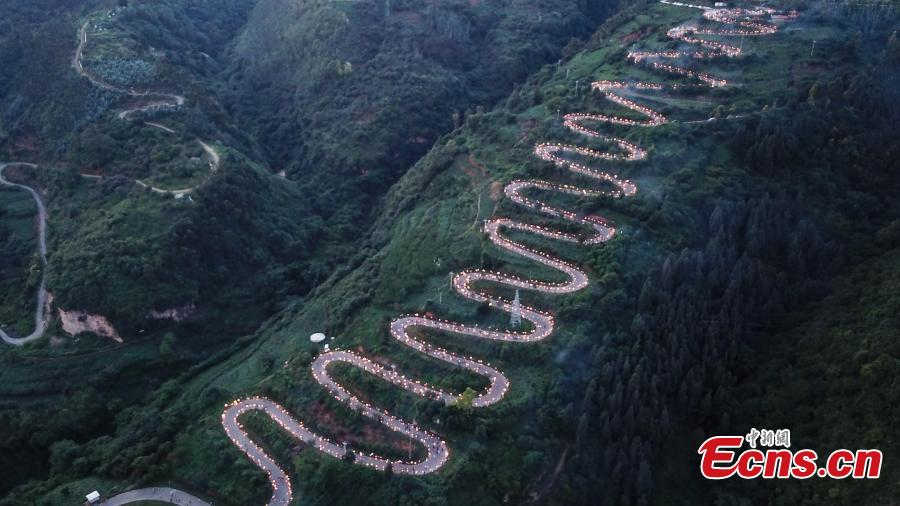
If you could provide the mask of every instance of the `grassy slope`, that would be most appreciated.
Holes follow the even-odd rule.
[[[299,413],[309,413],[308,386],[304,386],[305,335],[348,311],[342,347],[364,346],[367,352],[384,354],[383,331],[387,318],[405,310],[434,308],[435,293],[445,283],[447,270],[485,262],[471,221],[490,215],[495,206],[487,190],[488,182],[542,172],[529,161],[527,149],[531,139],[548,138],[541,128],[551,128],[555,104],[566,110],[582,110],[589,99],[573,97],[546,71],[538,79],[542,105],[522,109],[512,117],[502,110],[473,120],[397,185],[378,233],[384,233],[388,243],[376,254],[377,264],[367,261],[351,276],[313,301],[292,324],[274,334],[255,356],[300,358],[268,380],[284,384],[271,390]],[[746,178],[728,152],[707,139],[715,127],[671,126],[643,135],[642,144],[656,145],[651,164],[632,173],[649,200],[661,194],[677,201],[650,213],[642,206],[622,202],[609,205],[611,216],[621,216],[625,238],[604,247],[593,277],[600,280],[589,297],[587,307],[608,308],[600,293],[629,281],[627,275],[658,257],[655,249],[675,249],[688,241],[690,224],[704,218],[695,214],[707,201],[736,194],[775,191],[780,182]],[[835,64],[842,56],[828,53],[811,62],[800,48],[808,47],[812,39],[839,40],[846,34],[828,23],[753,41],[752,52],[766,56],[729,70],[741,85],[738,91],[712,95],[727,105],[729,114],[757,111],[778,101],[770,90],[803,86],[803,67]],[[488,440],[475,443],[466,431],[445,430],[463,463],[454,462],[442,476],[424,480],[432,490],[447,494],[448,502],[480,500],[488,504],[497,492],[526,488],[530,469],[522,463],[528,457],[509,448],[513,435],[501,429]],[[561,359],[583,331],[566,325],[548,346],[553,353],[534,356],[533,351],[491,350],[489,346],[467,343],[463,348],[478,355],[486,352],[509,373],[515,385],[503,410],[485,414],[478,422],[525,420],[511,432],[526,439],[541,403],[540,389],[575,371],[563,371],[552,358]],[[338,492],[328,487],[349,473],[328,464],[309,464],[303,459],[297,473],[301,490],[310,489],[305,500],[348,502],[359,496],[352,491]],[[577,55],[569,66],[580,71],[571,77],[639,75],[615,59],[599,67],[610,51],[603,49]],[[483,469],[516,469],[524,471],[494,490],[481,489],[479,480],[465,471],[473,459],[483,459]],[[263,374],[255,361],[241,358],[242,366],[221,377],[223,384],[240,392]],[[654,9],[652,15],[637,18],[617,33],[625,34],[650,21],[663,29],[681,16],[670,11]],[[850,233],[850,226],[836,209],[821,208],[822,216],[830,216],[833,232]],[[475,308],[462,309],[452,300],[436,311],[453,318],[467,313],[470,322]],[[470,153],[492,173],[483,180],[471,176]],[[389,355],[419,370],[418,360],[393,346]],[[396,405],[374,385],[364,389],[384,405]],[[673,110],[674,118],[705,119],[702,105],[695,113]],[[664,503],[671,502],[673,489],[660,485],[657,494]],[[889,417],[871,421],[872,430],[892,426]],[[389,487],[374,478],[365,488],[383,491]],[[550,450],[530,441],[545,463]],[[422,410],[403,403],[396,408],[411,415]],[[195,432],[189,438],[194,448],[206,438]],[[757,381],[764,384],[778,384],[763,372]],[[787,504],[800,492],[795,491],[780,499]],[[639,226],[625,215],[643,216]],[[357,309],[354,302],[368,298],[370,302]],[[553,301],[553,307],[564,307],[569,301]],[[884,401],[870,398],[866,401],[880,407]],[[363,288],[367,283],[375,284],[367,296]],[[526,87],[512,102],[534,89]],[[831,497],[849,493],[839,487]],[[806,341],[810,347],[823,346],[821,342]],[[833,393],[834,405],[845,398]],[[785,66],[796,69],[786,78]],[[567,135],[557,129],[552,135],[562,137]],[[285,463],[289,452],[281,451]],[[628,261],[628,268],[615,264]]]

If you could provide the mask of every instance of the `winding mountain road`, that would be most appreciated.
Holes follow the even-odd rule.
[[[617,230],[602,217],[577,213],[527,195],[535,190],[588,197],[630,197],[637,193],[637,186],[629,180],[580,162],[575,159],[627,162],[645,159],[648,152],[630,141],[602,133],[585,123],[605,123],[644,128],[659,126],[668,121],[663,115],[615,92],[629,88],[653,91],[677,88],[656,83],[603,81],[592,83],[592,89],[602,94],[605,99],[647,117],[642,120],[599,114],[567,113],[563,125],[587,138],[598,139],[618,148],[614,151],[601,151],[570,144],[542,143],[535,146],[534,155],[600,186],[588,187],[531,179],[509,181],[504,188],[505,196],[518,205],[561,220],[582,225],[590,232],[578,235],[506,218],[492,218],[484,223],[484,231],[490,241],[499,248],[564,274],[565,281],[553,282],[517,277],[505,273],[473,268],[454,274],[451,287],[462,297],[510,313],[515,311],[513,302],[474,286],[486,283],[546,294],[569,294],[588,287],[589,278],[583,270],[544,251],[533,249],[504,235],[511,230],[572,244],[593,245],[613,239]],[[320,354],[311,364],[312,377],[339,402],[407,438],[420,442],[428,454],[417,461],[393,460],[356,451],[313,432],[274,401],[260,397],[237,399],[226,405],[220,419],[227,437],[268,476],[272,489],[269,505],[288,505],[293,499],[292,485],[286,472],[250,437],[239,421],[242,415],[254,410],[265,414],[289,434],[338,459],[351,452],[354,463],[383,471],[390,465],[394,473],[418,475],[431,473],[441,468],[450,458],[450,448],[440,436],[363,401],[335,380],[329,372],[333,364],[345,363],[416,395],[450,405],[460,400],[461,396],[411,378],[351,351],[333,351]],[[511,385],[507,377],[490,363],[449,351],[414,337],[412,329],[431,329],[460,336],[506,342],[533,343],[548,338],[556,328],[553,315],[522,304],[517,312],[531,323],[531,331],[494,330],[417,314],[401,316],[390,322],[390,335],[402,344],[428,356],[485,377],[490,385],[473,399],[472,408],[488,407],[502,400]],[[662,0],[669,5],[700,8],[707,20],[739,27],[717,30],[686,24],[670,29],[668,36],[683,43],[700,46],[696,51],[630,52],[629,59],[636,63],[647,62],[654,69],[695,79],[707,87],[727,86],[725,79],[661,61],[666,59],[729,57],[740,56],[741,48],[697,36],[764,35],[776,32],[775,25],[759,20],[776,12],[771,9],[716,9]],[[201,500],[173,489],[141,489],[110,498],[105,504],[115,505],[144,500],[153,500],[178,504],[205,504]],[[101,88],[134,96],[162,96],[166,108],[183,104],[183,96],[122,90],[91,76],[80,63],[87,38],[88,22],[79,31],[79,43],[74,63],[76,70]],[[39,203],[42,238],[47,217],[39,195],[33,189],[0,179],[1,183],[28,189]],[[214,149],[201,142],[211,160],[211,172],[217,169],[219,161]],[[131,114],[147,110],[145,106],[119,115],[126,120]],[[35,321],[42,320],[41,296]],[[47,251],[41,239],[42,259]]]
[[[9,344],[17,346],[39,339],[45,331],[47,322],[46,318],[47,294],[46,285],[47,247],[46,243],[47,215],[46,207],[38,191],[28,186],[12,182],[6,179],[3,173],[8,166],[20,166],[37,167],[33,164],[24,162],[0,163],[0,184],[25,190],[32,196],[35,201],[38,211],[37,215],[38,229],[38,250],[41,261],[42,272],[40,285],[36,297],[35,324],[33,332],[27,336],[19,338],[11,336],[0,327],[0,339]]]
[[[119,506],[139,502],[158,502],[174,504],[184,506],[211,506],[210,504],[197,497],[176,489],[165,487],[153,487],[133,490],[114,496],[101,502],[99,506]]]
[[[513,302],[474,287],[485,282],[547,294],[568,294],[585,288],[590,281],[584,271],[546,252],[532,249],[505,236],[502,231],[514,230],[573,244],[589,245],[602,243],[614,237],[616,229],[601,217],[580,214],[525,195],[534,190],[590,197],[602,196],[627,197],[637,194],[637,186],[631,181],[577,161],[573,157],[603,161],[637,161],[646,158],[647,152],[630,141],[601,133],[584,123],[603,123],[646,128],[664,124],[668,120],[662,114],[616,93],[620,90],[660,91],[668,88],[660,83],[600,81],[591,84],[607,100],[645,116],[644,120],[598,114],[573,113],[565,115],[564,126],[587,137],[601,140],[619,148],[612,153],[561,143],[540,143],[534,149],[535,156],[603,185],[601,189],[537,180],[515,180],[505,184],[504,193],[513,202],[528,209],[587,227],[591,233],[573,234],[505,218],[492,218],[484,223],[484,232],[497,247],[563,273],[568,280],[556,283],[517,277],[500,272],[471,269],[454,274],[452,288],[462,297],[510,313],[515,311]],[[347,364],[421,397],[449,404],[459,401],[461,396],[408,377],[356,353],[348,351],[330,351],[319,355],[311,365],[312,375],[337,401],[407,438],[416,440],[426,449],[427,455],[419,461],[390,460],[377,455],[360,453],[314,433],[274,401],[260,397],[235,400],[227,405],[222,415],[222,425],[230,440],[268,475],[272,488],[269,505],[288,505],[293,498],[290,480],[275,460],[251,439],[240,423],[240,417],[251,410],[264,413],[291,435],[336,458],[352,453],[354,463],[381,470],[390,465],[394,473],[420,475],[436,471],[449,459],[450,449],[441,437],[363,401],[331,377],[328,368],[337,363]],[[399,317],[390,322],[390,334],[397,341],[423,354],[487,378],[490,385],[473,399],[472,408],[485,407],[499,402],[509,389],[510,382],[501,371],[481,360],[457,354],[414,337],[411,329],[427,329],[479,339],[523,343],[540,341],[550,336],[556,326],[552,315],[527,306],[520,306],[518,313],[531,323],[531,331],[495,330],[416,314]],[[648,62],[652,68],[677,75],[690,77],[709,87],[724,87],[728,81],[708,74],[659,61],[664,59],[734,57],[743,53],[740,48],[696,36],[768,35],[775,32],[776,26],[759,19],[776,13],[773,9],[715,9],[663,0],[668,5],[701,8],[707,20],[740,27],[717,30],[686,24],[669,30],[668,36],[683,43],[701,46],[694,51],[631,52],[628,57],[635,63]]]

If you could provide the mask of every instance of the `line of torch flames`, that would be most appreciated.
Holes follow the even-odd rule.
[[[570,144],[542,143],[535,146],[534,155],[580,175],[611,184],[613,190],[599,190],[537,180],[513,180],[504,187],[505,196],[517,204],[551,216],[588,226],[594,231],[590,237],[567,233],[504,218],[493,218],[485,222],[484,231],[496,246],[562,272],[570,278],[567,282],[555,283],[538,281],[481,269],[470,269],[453,275],[452,286],[460,296],[512,313],[513,301],[471,288],[472,284],[485,281],[538,292],[557,294],[570,293],[587,287],[588,277],[582,270],[549,254],[502,237],[500,229],[513,229],[571,243],[596,244],[612,239],[617,230],[600,217],[580,215],[524,196],[525,191],[535,189],[589,197],[604,196],[619,197],[636,195],[637,186],[631,181],[566,158],[563,154],[612,161],[637,161],[646,158],[647,152],[630,141],[606,135],[585,126],[584,122],[608,123],[627,126],[654,127],[668,122],[662,114],[615,93],[625,89],[659,91],[667,87],[661,84],[644,82],[598,81],[591,86],[608,100],[649,118],[641,121],[622,117],[597,114],[573,113],[564,116],[564,125],[573,131],[617,146],[622,152],[603,152]],[[444,439],[412,423],[404,421],[357,398],[329,376],[327,370],[332,363],[341,362],[352,365],[417,395],[450,404],[459,400],[460,396],[403,375],[352,352],[330,351],[320,355],[313,361],[312,372],[316,381],[331,392],[336,400],[395,431],[422,443],[429,453],[422,461],[389,460],[371,453],[353,452],[355,463],[383,471],[390,465],[394,473],[420,475],[436,471],[449,460],[450,451]],[[472,400],[472,407],[490,406],[502,399],[510,386],[507,378],[488,363],[470,356],[462,356],[423,342],[409,335],[407,329],[417,327],[505,342],[536,342],[548,337],[554,329],[554,315],[523,305],[517,311],[535,327],[530,331],[484,329],[419,314],[403,316],[390,322],[390,332],[394,338],[419,352],[484,376],[490,381],[490,387]],[[665,4],[702,9],[706,20],[742,27],[718,30],[683,25],[667,31],[670,38],[704,48],[692,51],[632,51],[627,57],[636,63],[648,60],[653,68],[681,76],[692,77],[711,87],[726,86],[727,80],[679,66],[655,61],[662,59],[735,57],[743,53],[741,48],[715,41],[700,39],[694,35],[735,36],[757,36],[775,33],[777,26],[753,18],[777,15],[772,8],[720,9],[663,0]],[[235,400],[227,404],[222,415],[222,423],[230,440],[268,475],[273,491],[270,504],[288,504],[292,497],[291,481],[286,474],[268,454],[248,437],[238,418],[249,411],[262,411],[291,435],[336,458],[343,458],[350,450],[308,429],[276,403],[261,396]],[[778,19],[793,19],[798,14],[791,12]],[[667,86],[675,90],[681,85]]]

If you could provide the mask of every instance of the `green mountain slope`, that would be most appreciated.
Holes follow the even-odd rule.
[[[801,16],[773,35],[745,40],[745,58],[704,60],[692,68],[730,79],[732,87],[629,93],[628,98],[665,113],[671,122],[654,128],[597,127],[647,149],[647,161],[603,164],[634,181],[640,192],[626,199],[540,195],[550,203],[612,220],[619,235],[603,245],[579,246],[509,234],[586,269],[589,287],[566,297],[522,293],[523,303],[552,311],[560,326],[549,340],[532,344],[488,342],[428,332],[427,340],[456,352],[487,359],[510,379],[512,387],[502,402],[484,409],[440,405],[411,395],[355,369],[335,367],[334,377],[370,402],[442,435],[452,448],[450,462],[436,474],[414,477],[379,473],[326,456],[291,438],[262,415],[248,415],[245,426],[290,475],[303,504],[596,504],[797,503],[802,495],[811,502],[891,504],[898,471],[893,459],[881,481],[858,484],[823,481],[709,485],[696,479],[696,440],[770,423],[793,424],[797,444],[824,450],[831,445],[879,444],[886,453],[898,450],[891,436],[896,359],[892,288],[896,269],[897,141],[890,128],[899,120],[890,77],[898,74],[894,17],[862,27],[855,16],[797,1]],[[224,504],[261,504],[269,495],[267,479],[222,433],[222,405],[238,396],[267,395],[314,429],[363,452],[421,459],[425,451],[337,402],[311,378],[309,367],[322,346],[309,343],[309,333],[321,331],[337,336],[330,346],[355,351],[453,392],[485,388],[485,379],[422,357],[388,336],[388,322],[403,313],[428,311],[450,320],[505,327],[510,316],[460,298],[448,291],[448,274],[473,267],[512,272],[524,277],[557,280],[559,275],[495,247],[481,233],[481,221],[499,215],[559,228],[561,224],[515,205],[503,195],[502,184],[521,177],[585,184],[532,154],[537,142],[569,142],[606,151],[610,145],[563,128],[561,112],[630,115],[585,84],[604,79],[693,83],[627,60],[627,50],[675,49],[665,33],[679,23],[698,20],[698,12],[659,4],[635,5],[606,23],[582,49],[560,65],[546,65],[493,110],[470,114],[392,187],[368,237],[359,241],[348,265],[301,299],[292,300],[258,332],[157,388],[138,405],[121,411],[107,427],[53,428],[46,440],[71,439],[48,448],[45,440],[23,436],[34,414],[3,412],[10,431],[4,448],[44,448],[53,464],[43,479],[15,488],[6,501],[65,503],[87,487],[171,484]],[[848,404],[862,417],[823,429],[816,420]],[[840,388],[805,384],[804,377],[831,374]],[[848,342],[847,326],[872,337]],[[828,394],[825,407],[812,407],[810,396]],[[859,282],[871,284],[871,295],[859,297]],[[40,414],[51,421],[63,416],[52,410]],[[507,289],[488,287],[495,295],[512,296]]]

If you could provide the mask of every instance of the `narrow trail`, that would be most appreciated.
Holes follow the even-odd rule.
[[[106,81],[88,71],[83,64],[84,48],[88,41],[90,19],[80,27],[78,34],[78,43],[73,60],[73,66],[77,73],[88,80],[94,85],[104,90],[137,98],[148,99],[147,103],[124,110],[117,114],[117,118],[121,120],[130,120],[137,115],[177,109],[184,105],[186,98],[178,94],[147,90],[139,91],[132,88],[122,88]],[[154,186],[142,180],[134,180],[135,183],[156,193],[174,196],[176,198],[182,198],[196,189],[196,186],[179,189],[169,189]],[[205,142],[198,140],[210,159],[210,175],[218,170],[220,163],[220,158],[217,152]],[[171,128],[155,122],[145,121],[146,124],[171,134],[177,133]]]
[[[128,95],[137,98],[155,98],[158,99],[142,106],[124,110],[117,115],[118,119],[126,119],[135,114],[156,111],[162,109],[174,109],[184,104],[186,100],[184,96],[170,93],[151,91],[138,91],[132,88],[128,89],[116,86],[103,80],[86,70],[82,63],[83,59],[84,48],[88,41],[88,31],[90,24],[89,19],[79,28],[78,38],[79,42],[73,60],[73,66],[78,74],[86,78],[94,85],[102,89],[119,94]]]
[[[38,228],[37,232],[38,244],[38,250],[41,261],[41,282],[36,296],[35,323],[33,332],[27,336],[19,338],[9,335],[0,327],[0,337],[6,343],[17,346],[39,339],[45,331],[47,322],[46,314],[47,298],[46,282],[47,250],[46,242],[47,220],[47,212],[46,207],[38,191],[28,186],[8,181],[3,174],[4,170],[10,166],[20,166],[37,167],[33,164],[24,162],[17,162],[0,164],[0,184],[25,190],[32,196],[35,201],[38,211],[37,216]]]
[[[557,283],[517,277],[505,273],[476,269],[466,270],[453,275],[452,286],[461,297],[510,313],[514,311],[512,302],[475,288],[476,284],[487,282],[512,288],[548,294],[568,294],[585,288],[590,283],[585,271],[546,252],[532,249],[505,236],[504,231],[514,230],[572,244],[591,245],[602,243],[615,237],[616,229],[600,216],[585,216],[525,195],[533,190],[591,197],[601,196],[628,197],[636,194],[637,186],[629,180],[573,160],[572,156],[602,161],[638,161],[647,157],[647,152],[632,142],[599,132],[584,123],[604,123],[645,128],[664,124],[668,120],[661,114],[615,92],[628,89],[660,91],[679,88],[658,83],[601,81],[591,84],[605,99],[644,116],[644,120],[597,114],[572,113],[565,116],[564,125],[573,131],[618,147],[617,151],[600,151],[570,144],[542,143],[534,147],[535,155],[577,175],[603,185],[607,190],[531,179],[511,181],[504,186],[504,194],[518,205],[555,218],[582,225],[591,232],[584,234],[571,234],[506,218],[493,218],[485,222],[484,230],[491,242],[499,248],[563,273],[568,280]],[[426,449],[427,455],[419,461],[390,460],[377,455],[351,450],[312,431],[274,401],[260,397],[237,399],[227,405],[220,419],[227,435],[235,445],[268,475],[272,488],[269,505],[287,505],[293,498],[291,482],[285,471],[250,437],[238,420],[243,414],[253,411],[264,413],[292,436],[338,459],[352,452],[354,463],[381,470],[390,465],[394,473],[420,475],[436,472],[449,460],[451,450],[440,436],[363,401],[331,377],[329,371],[332,364],[347,364],[421,397],[448,404],[458,401],[461,396],[408,377],[356,353],[348,351],[331,351],[319,355],[311,365],[313,378],[341,403],[407,438],[416,440]],[[459,355],[419,339],[412,334],[411,329],[431,329],[456,335],[504,342],[533,343],[548,338],[556,327],[552,314],[522,305],[519,315],[531,323],[532,330],[525,332],[482,329],[476,326],[414,314],[400,317],[390,322],[390,334],[394,339],[418,352],[487,378],[490,385],[473,399],[472,406],[478,408],[493,405],[504,397],[510,386],[509,378],[490,364],[471,357]],[[636,64],[647,62],[653,69],[698,80],[701,86],[719,87],[728,85],[727,80],[664,61],[675,59],[703,59],[740,56],[741,48],[697,37],[702,35],[725,36],[752,36],[773,34],[777,27],[761,19],[776,13],[773,9],[718,9],[663,0],[664,4],[701,9],[706,20],[735,27],[715,30],[686,24],[668,30],[668,37],[700,48],[692,51],[631,52],[627,57]]]
[[[174,134],[178,133],[176,131],[164,125],[158,123],[147,121],[145,121],[145,124],[156,128],[164,131],[167,133]]]

